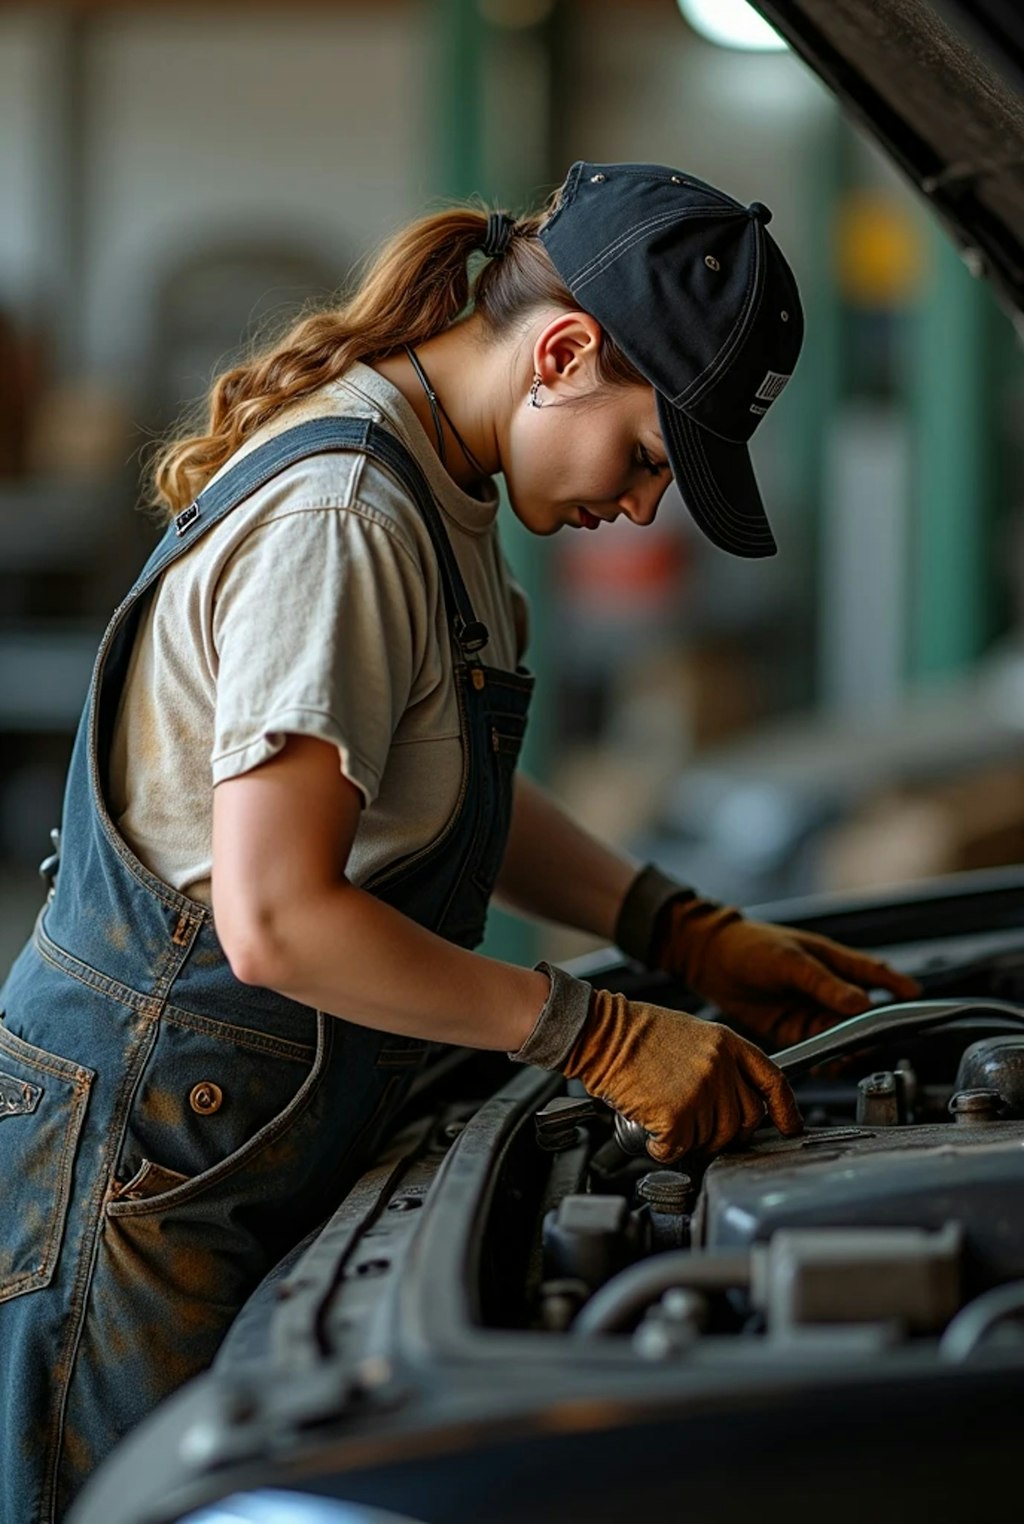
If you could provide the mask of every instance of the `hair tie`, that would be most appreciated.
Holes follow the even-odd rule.
[[[505,253],[514,231],[516,219],[505,211],[492,211],[488,215],[484,239],[481,246],[483,254],[489,258],[497,258]]]

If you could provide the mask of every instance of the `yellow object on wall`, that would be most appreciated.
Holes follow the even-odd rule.
[[[859,189],[848,192],[839,202],[835,226],[835,258],[837,279],[843,298],[854,305],[874,309],[906,306],[914,299],[924,276],[926,261],[924,243],[910,210],[882,192]]]

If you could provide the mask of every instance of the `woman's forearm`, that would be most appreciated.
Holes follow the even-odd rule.
[[[549,989],[547,976],[461,949],[346,881],[307,886],[301,896],[272,895],[258,929],[251,924],[235,969],[244,980],[266,985],[298,1001],[364,1025],[428,1039],[512,1051],[520,1047],[533,1028]],[[517,780],[513,823],[498,885],[502,900],[522,913],[572,926],[611,941],[622,899],[639,868],[591,836],[536,784],[521,775]]]
[[[346,882],[316,889],[287,909],[278,903],[238,946],[231,962],[237,975],[246,982],[268,986],[297,1001],[362,1025],[404,1035],[483,1048],[515,1051],[525,1042],[547,997],[550,983],[545,975],[464,950],[429,931],[374,896]]]
[[[264,985],[302,1003],[363,1025],[405,1035],[493,1049],[517,1050],[530,1033],[550,988],[545,975],[464,951],[353,884],[343,874],[363,805],[357,789],[339,773],[336,750],[324,741],[290,736],[284,750],[264,765],[214,788],[212,904],[219,938],[236,976],[246,983]]]
[[[500,898],[512,908],[528,915],[569,925],[611,942],[622,901],[639,865],[596,839],[573,820],[540,786],[520,773],[517,778],[512,827],[498,883]]]

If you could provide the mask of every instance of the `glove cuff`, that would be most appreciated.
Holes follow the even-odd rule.
[[[695,891],[679,883],[649,863],[634,878],[627,891],[619,911],[613,935],[615,943],[627,956],[649,968],[655,967],[657,950],[663,940],[668,909],[670,905],[698,898]]]
[[[512,1060],[560,1072],[588,1015],[592,986],[568,974],[565,970],[542,961],[534,966],[549,977],[551,984],[548,996],[539,1014],[533,1029],[519,1050],[508,1054]]]

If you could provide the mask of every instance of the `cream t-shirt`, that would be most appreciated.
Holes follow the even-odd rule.
[[[461,738],[448,626],[435,553],[419,512],[386,469],[361,454],[324,452],[291,466],[248,497],[166,569],[140,626],[117,716],[111,754],[109,801],[115,825],[140,860],[161,879],[192,898],[210,903],[213,786],[259,766],[282,748],[288,733],[318,737],[337,747],[340,770],[361,792],[365,804],[346,873],[357,884],[398,858],[431,842],[454,809],[461,776]],[[464,494],[444,471],[412,408],[397,389],[370,367],[357,363],[343,378],[280,413],[241,448],[218,476],[264,441],[305,420],[334,414],[373,418],[411,448],[431,486],[476,614],[491,632],[480,659],[490,665],[513,670],[525,643],[525,604],[502,555],[497,532],[497,494],[492,483],[484,501]]]

